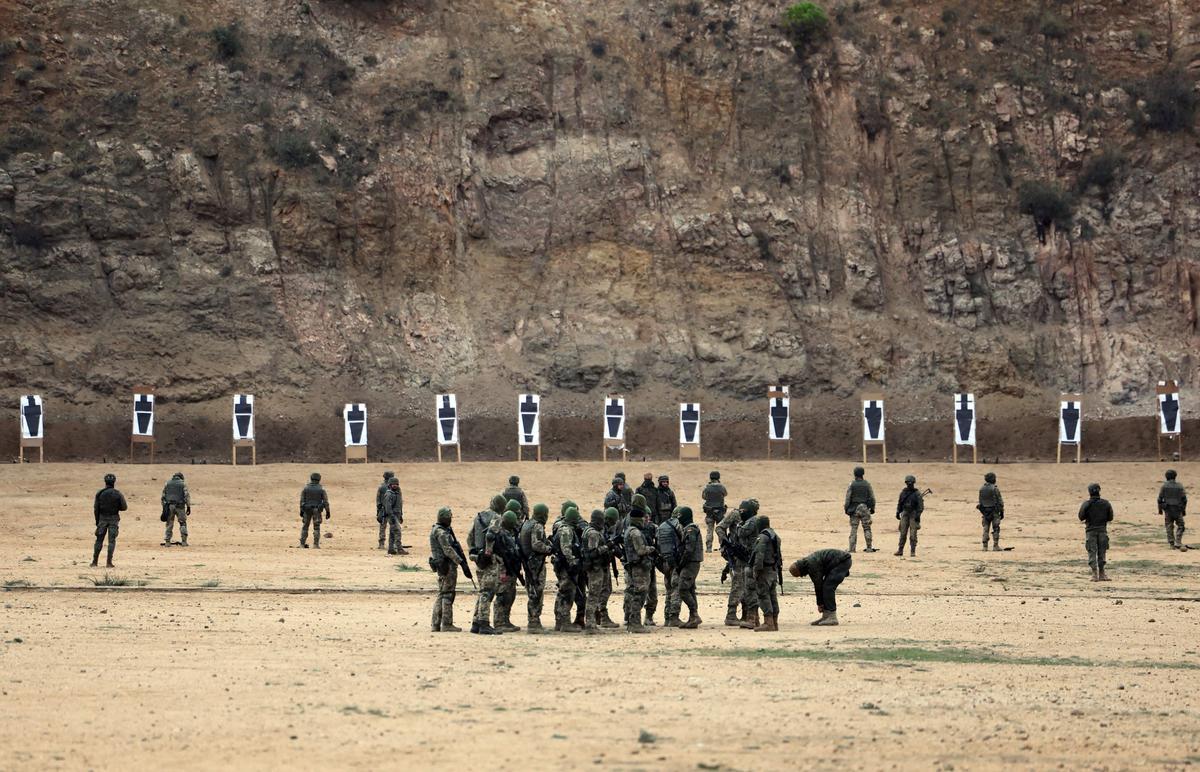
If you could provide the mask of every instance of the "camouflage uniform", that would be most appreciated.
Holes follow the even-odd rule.
[[[124,497],[115,487],[115,477],[108,475],[106,479],[106,487],[98,491],[94,499],[95,539],[93,559],[90,566],[97,566],[98,558],[107,536],[107,566],[112,568],[116,542],[119,532],[120,512],[127,510],[127,503]]]
[[[899,546],[895,555],[902,556],[906,540],[910,546],[910,556],[914,556],[917,545],[917,533],[920,527],[924,505],[922,494],[914,487],[915,477],[911,483],[906,480],[906,487],[899,495],[896,518],[900,521],[899,528]]]
[[[820,619],[813,621],[813,625],[837,625],[836,606],[836,590],[843,580],[849,576],[852,560],[850,553],[835,549],[822,549],[794,562],[789,568],[791,575],[797,577],[808,575],[814,586],[818,609],[822,615]]]
[[[658,606],[657,573],[652,564],[646,589],[644,608],[645,608],[645,616],[644,625],[649,626],[656,626],[653,617]],[[642,529],[644,541],[657,552],[657,528],[651,517],[647,515],[644,519]]]
[[[478,513],[468,533],[468,541],[471,557],[475,560],[477,567],[478,594],[473,617],[472,632],[493,633],[491,622],[492,603],[495,599],[499,582],[499,561],[490,555],[485,554],[487,533],[494,523],[498,522],[503,505],[502,501],[496,501],[501,497],[494,497],[491,508]]]
[[[661,522],[656,531],[655,545],[658,552],[657,566],[663,575],[664,602],[664,625],[669,626],[680,626],[681,599],[677,578],[677,557],[682,538],[682,527],[676,517],[673,515]]]
[[[303,522],[300,537],[301,546],[307,548],[307,540],[310,527],[313,533],[313,547],[319,549],[320,539],[320,528],[323,511],[326,520],[330,519],[331,513],[326,492],[320,484],[320,475],[313,475],[309,483],[302,490],[300,497],[300,515]]]
[[[985,482],[979,491],[977,508],[981,515],[983,549],[987,550],[988,543],[989,527],[991,532],[994,552],[999,550],[1000,523],[1004,516],[1004,506],[1003,499],[998,487],[994,483],[995,477],[989,474],[990,481]]]
[[[515,632],[521,629],[511,623],[511,610],[516,598],[520,559],[519,547],[513,534],[519,514],[513,512],[512,531],[504,525],[504,518],[497,518],[489,527],[485,535],[485,553],[491,555],[497,572],[493,627],[499,632]]]
[[[580,537],[576,527],[565,520],[554,535],[557,544],[556,555],[557,559],[554,565],[557,582],[557,590],[555,602],[556,630],[564,632],[578,632],[579,628],[572,622],[571,613],[572,604],[576,602],[577,588],[577,580],[582,577]]]
[[[383,497],[383,512],[384,520],[388,526],[388,536],[387,551],[389,555],[407,554],[402,545],[402,534],[403,512],[402,495],[397,482],[394,477]]]
[[[614,477],[613,487],[606,493],[603,504],[604,509],[613,508],[617,509],[621,517],[626,517],[631,509],[631,496],[626,496],[628,492],[622,481],[618,489],[618,480]]]
[[[1174,472],[1170,470],[1167,474],[1167,479],[1160,488],[1157,501],[1159,514],[1163,514],[1166,534],[1169,545],[1176,549],[1187,550],[1184,540],[1185,522],[1187,499],[1184,487],[1176,481]]]
[[[518,515],[521,522],[528,520],[529,516],[529,509],[527,497],[524,491],[516,484],[513,483],[501,493],[507,501],[517,501],[520,506],[520,511]]]
[[[677,586],[680,602],[688,608],[690,618],[679,626],[690,629],[698,627],[701,621],[698,612],[698,602],[696,594],[696,581],[704,556],[705,550],[700,526],[691,521],[690,513],[685,517],[680,518],[687,521],[683,528],[679,553],[680,557]]]
[[[603,529],[603,523],[598,527],[593,523],[585,525],[581,541],[582,545],[582,561],[586,574],[587,588],[584,621],[584,630],[588,633],[595,633],[599,630],[601,602],[605,597],[606,580],[610,577],[610,550]]]
[[[1085,544],[1088,554],[1093,581],[1109,581],[1105,572],[1106,555],[1109,544],[1107,525],[1113,518],[1113,510],[1110,503],[1099,496],[1099,486],[1094,484],[1094,491],[1089,488],[1090,498],[1081,505],[1078,516],[1080,521],[1085,523]]]
[[[712,552],[712,547],[715,527],[728,511],[725,502],[727,491],[724,485],[717,479],[711,479],[702,491],[703,508],[707,530],[705,542],[705,548],[707,552]]]
[[[861,524],[867,551],[874,551],[872,545],[872,516],[875,510],[876,502],[871,485],[864,478],[856,477],[848,487],[844,499],[844,512],[849,518],[850,529],[849,544],[849,552],[856,552],[859,525]]]
[[[541,515],[541,521],[535,510],[535,516],[522,524],[519,536],[520,547],[526,561],[527,629],[530,633],[540,632],[544,629],[540,620],[543,608],[546,577],[545,560],[552,551],[552,546],[545,533],[544,524],[545,516]]]
[[[461,630],[453,625],[453,606],[456,596],[456,589],[459,566],[465,564],[459,554],[458,542],[449,523],[449,509],[443,509],[447,513],[445,519],[439,511],[439,522],[433,526],[430,536],[431,556],[429,560],[431,566],[438,576],[438,593],[434,602],[431,620],[431,627],[434,632],[457,632]]]
[[[722,547],[722,554],[730,562],[730,588],[727,604],[726,625],[735,626],[746,617],[745,594],[746,596],[745,577],[746,560],[734,553],[741,548],[736,532],[742,521],[742,514],[740,508],[728,512],[716,527],[717,536]],[[738,616],[738,606],[741,606],[741,617]]]
[[[384,473],[384,479],[377,489],[376,502],[376,517],[378,525],[378,549],[384,549],[386,536],[387,524],[384,517],[383,508],[383,500],[394,473],[389,471]]]
[[[188,529],[187,520],[190,515],[190,493],[184,480],[182,473],[177,473],[164,486],[161,496],[161,502],[167,509],[167,515],[163,545],[170,546],[172,538],[174,522],[178,520],[182,547],[188,545]]]
[[[642,624],[641,615],[647,600],[647,593],[653,569],[654,548],[647,544],[642,526],[641,518],[630,518],[630,524],[624,534],[626,578],[626,586],[624,594],[624,614],[626,627],[632,632],[649,632]]]
[[[760,529],[752,551],[751,567],[758,603],[764,617],[763,624],[756,627],[756,631],[776,631],[779,608],[777,596],[778,575],[781,565],[781,546],[779,537],[770,527],[767,518],[761,517],[758,524]]]
[[[744,619],[739,623],[742,628],[753,629],[759,627],[759,596],[753,566],[751,561],[760,526],[757,507],[753,507],[744,513],[745,520],[737,527],[734,538],[738,540],[740,553],[746,557],[741,563],[743,598],[742,602],[745,610]]]

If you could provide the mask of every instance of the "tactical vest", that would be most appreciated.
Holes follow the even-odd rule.
[[[633,547],[632,541],[629,536],[630,531],[638,527],[632,523],[628,528],[623,536],[623,541],[625,556],[625,564],[632,565],[640,564],[645,558],[637,554]],[[643,531],[639,527],[638,531]]]
[[[431,553],[429,561],[431,568],[435,571],[439,571],[443,566],[447,558],[442,549],[438,537],[440,531],[445,529],[439,524],[435,524],[432,529],[429,536]]]
[[[173,478],[166,483],[163,493],[163,497],[168,503],[177,504],[181,504],[185,502],[185,495],[186,487],[184,481],[176,478]]]
[[[304,487],[301,498],[303,507],[307,509],[315,509],[323,507],[325,499],[324,491],[321,485],[314,483],[310,483]]]
[[[552,564],[559,568],[565,568],[568,564],[566,557],[563,553],[561,542],[561,532],[562,528],[567,528],[571,534],[571,543],[570,548],[573,556],[578,559],[581,555],[581,544],[579,532],[564,523],[555,531],[552,541]]]
[[[998,506],[999,502],[998,488],[993,484],[987,483],[982,486],[979,492],[979,506],[986,508],[994,508]]]
[[[527,562],[535,557],[532,547],[532,530],[538,524],[536,520],[531,519],[523,523],[518,535],[518,541],[522,556]]]
[[[725,507],[725,497],[726,493],[723,485],[715,482],[709,482],[702,491],[702,497],[705,503],[703,507],[705,511],[718,510]]]
[[[1160,499],[1164,505],[1178,507],[1183,505],[1184,497],[1184,489],[1182,485],[1176,481],[1166,481],[1163,485],[1160,491]]]
[[[478,512],[470,533],[470,549],[474,552],[483,552],[486,547],[486,533],[491,524],[498,515],[493,510],[489,509]]]
[[[862,479],[856,479],[849,485],[849,503],[852,508],[860,504],[870,504],[873,495],[872,490],[868,482]]]
[[[659,553],[664,556],[673,556],[677,551],[679,547],[679,534],[674,525],[679,521],[668,519],[659,525],[656,532],[656,543]]]
[[[382,514],[383,508],[383,500],[384,496],[388,490],[388,483],[384,483],[379,486],[377,493],[376,503],[377,507],[377,516]]]
[[[691,523],[684,527],[684,533],[683,546],[688,545],[688,533],[694,533],[695,537],[692,541],[691,552],[683,555],[683,562],[688,563],[699,563],[703,561],[704,546],[702,538],[700,538],[701,531],[699,526],[695,523]]]
[[[771,546],[764,557],[764,566],[774,566],[778,565],[782,562],[781,553],[781,545],[779,537],[772,528],[766,528],[761,533],[767,536]]]
[[[605,543],[603,532],[590,525],[585,525],[580,540],[581,555],[585,567],[589,568],[597,565],[606,560],[608,556],[603,554],[602,549]],[[594,530],[599,536],[599,541],[596,548],[589,547],[589,535]]]

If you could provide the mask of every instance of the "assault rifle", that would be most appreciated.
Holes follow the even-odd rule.
[[[447,526],[443,526],[449,535],[450,541],[452,548],[458,556],[465,576],[471,581],[473,586],[478,589],[469,566],[469,562],[451,527]]]

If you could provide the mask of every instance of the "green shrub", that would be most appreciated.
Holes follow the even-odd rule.
[[[1059,40],[1065,39],[1069,33],[1069,29],[1065,20],[1054,14],[1048,13],[1041,17],[1039,28],[1039,32],[1048,39]]]
[[[1135,115],[1135,126],[1141,131],[1150,129],[1171,133],[1189,131],[1194,125],[1200,98],[1196,95],[1192,79],[1182,68],[1172,67],[1149,79],[1140,87],[1138,96],[1145,102],[1145,107]]]
[[[1110,193],[1118,180],[1126,159],[1120,151],[1111,149],[1103,152],[1088,161],[1081,171],[1077,181],[1077,188],[1080,193],[1085,193],[1093,187],[1100,191],[1103,196]]]
[[[785,13],[784,27],[798,56],[803,57],[818,45],[829,37],[829,19],[825,10],[820,6],[811,2],[803,2],[790,6]]]
[[[306,134],[293,130],[284,130],[273,135],[269,141],[269,148],[272,156],[283,166],[290,169],[300,169],[316,163],[318,157],[310,139]]]
[[[1138,28],[1134,34],[1134,41],[1136,46],[1139,51],[1143,51],[1147,49],[1152,42],[1152,36],[1149,30],[1142,28]]]
[[[14,79],[17,84],[23,86],[27,85],[32,79],[34,74],[32,70],[28,68],[19,68],[14,73]]]
[[[243,49],[240,30],[236,22],[227,25],[215,28],[209,32],[216,47],[216,53],[219,58],[227,61],[240,55]]]
[[[1045,243],[1045,232],[1051,223],[1060,228],[1068,228],[1072,222],[1074,203],[1070,195],[1054,182],[1039,180],[1023,182],[1019,188],[1019,211],[1034,218],[1039,240]]]

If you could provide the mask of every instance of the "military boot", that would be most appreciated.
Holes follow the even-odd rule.
[[[736,605],[735,607],[729,607],[727,611],[727,615],[724,621],[724,625],[729,626],[738,626],[741,621],[737,613]]]
[[[760,625],[759,610],[755,609],[747,615],[747,618],[739,624],[739,627],[752,630],[756,628]]]
[[[903,556],[903,546],[902,544],[894,554],[896,556]]]
[[[822,611],[820,617],[813,621],[809,624],[813,626],[821,625],[828,616],[828,612]]]
[[[1090,567],[1091,574],[1090,581],[1095,582],[1099,581],[1099,573],[1097,567]]]
[[[835,610],[834,611],[824,612],[822,619],[818,620],[814,624],[818,626],[836,626],[839,624]]]
[[[451,621],[446,621],[444,618],[440,627],[440,632],[460,632],[463,630],[461,628],[454,625]]]
[[[95,548],[92,561],[90,564],[91,567],[97,567],[98,563],[98,560],[101,550],[100,548]]]
[[[529,618],[526,627],[526,632],[529,634],[542,634],[547,632],[538,618]]]
[[[998,551],[1002,551],[1000,546],[998,540],[994,540],[993,543],[992,550],[998,552]]]
[[[1103,567],[1098,569],[1098,581],[1104,582],[1111,581],[1111,580],[1107,575]]]
[[[385,543],[383,539],[379,539],[377,547],[379,549],[385,549]]]
[[[629,633],[642,634],[650,633],[651,631],[636,620],[631,619],[626,622],[626,628]]]
[[[492,628],[487,622],[476,622],[472,624],[470,631],[471,633],[483,635],[499,635],[500,633]]]
[[[988,543],[985,539],[982,543],[982,550],[986,552],[987,550],[988,552]]]
[[[910,549],[910,557],[915,557],[916,553],[916,548],[917,547],[913,546]]]
[[[654,620],[652,615],[646,615],[643,625],[647,627],[653,627],[658,625]]]
[[[300,546],[305,549],[309,548],[308,547],[308,543],[307,545],[306,541],[301,540],[300,542]]]
[[[777,629],[773,624],[773,615],[763,614],[763,623],[753,628],[755,632],[769,632]]]
[[[601,628],[612,629],[619,629],[620,625],[614,622],[610,617],[606,609],[599,612],[599,618],[598,623]]]
[[[398,546],[396,552],[396,554],[401,556],[409,554],[408,550],[402,546]]]
[[[106,567],[110,568],[114,568],[113,559],[115,545],[111,544],[108,547],[107,554]]]
[[[495,625],[495,630],[496,629],[502,632],[517,632],[522,631],[520,627],[513,624],[507,619],[502,622],[502,623]]]
[[[697,612],[689,612],[689,617],[687,621],[680,624],[680,629],[695,629],[703,622]]]
[[[872,540],[872,532],[868,529],[864,529],[864,535],[866,546],[863,552],[872,553],[879,551],[873,547]]]
[[[584,627],[573,622],[566,622],[560,627],[559,632],[568,633],[579,633],[583,631]]]
[[[673,616],[666,619],[664,623],[664,627],[676,627],[676,628],[681,626],[681,621],[679,617]]]

